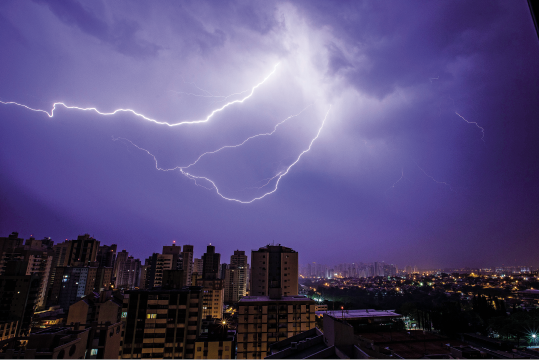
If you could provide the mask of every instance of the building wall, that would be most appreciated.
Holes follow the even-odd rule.
[[[201,342],[197,341],[195,344],[195,359],[232,359],[234,343],[233,341],[205,341]]]
[[[202,316],[205,317],[209,315],[214,318],[222,319],[223,315],[224,289],[224,281],[220,279],[215,279],[211,280],[202,280],[197,283],[203,286],[203,299]]]
[[[298,294],[298,253],[292,249],[282,246],[267,245],[267,246],[256,251],[252,251],[251,260],[251,278],[250,295],[255,296],[277,296],[278,292],[274,289],[280,289],[280,295],[285,296],[293,296]],[[270,294],[272,288],[274,293]]]
[[[303,297],[289,297],[278,300],[271,300],[267,297],[259,297],[265,300],[253,301],[251,296],[241,299],[239,303],[237,335],[237,359],[243,359],[254,358],[259,359],[264,358],[267,354],[269,345],[315,327],[315,304],[313,300]]]
[[[127,291],[124,297],[124,303],[122,313],[122,320],[125,324],[125,330],[120,358],[135,358],[148,357],[161,358],[165,357],[174,358],[194,358],[196,338],[200,331],[202,308],[202,287],[190,287],[182,290],[164,290],[160,289]]]

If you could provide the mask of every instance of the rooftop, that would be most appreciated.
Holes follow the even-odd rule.
[[[240,299],[240,303],[251,302],[282,302],[305,301],[312,301],[314,305],[314,300],[302,295],[295,295],[293,296],[284,296],[279,299],[272,299],[268,296],[246,296]]]
[[[355,319],[363,318],[384,317],[401,317],[401,315],[393,311],[395,310],[385,310],[363,309],[358,310],[342,310],[320,311],[316,311],[316,316],[321,316],[328,315],[336,318]]]

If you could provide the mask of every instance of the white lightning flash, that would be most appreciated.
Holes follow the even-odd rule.
[[[463,117],[463,116],[456,112],[455,113],[455,114],[462,118],[464,121],[470,124],[473,124],[477,127],[482,131],[482,135],[481,139],[484,143],[485,142],[484,138],[485,134],[484,128],[478,125],[478,123],[476,122],[469,121]]]
[[[271,132],[257,134],[249,137],[240,143],[235,145],[227,145],[213,151],[209,151],[202,154],[191,164],[167,169],[159,167],[157,158],[149,151],[135,144],[127,138],[113,138],[114,141],[120,140],[125,140],[138,149],[152,156],[155,162],[156,169],[162,171],[168,171],[179,170],[183,175],[192,180],[198,186],[204,187],[209,190],[215,190],[218,195],[226,200],[247,204],[263,198],[277,191],[280,180],[287,175],[292,167],[299,162],[302,156],[310,150],[314,142],[319,136],[324,126],[331,107],[328,110],[316,135],[311,141],[307,149],[303,150],[295,160],[283,171],[281,171],[269,179],[263,179],[266,183],[256,189],[261,189],[267,186],[275,179],[277,179],[273,190],[267,192],[260,196],[248,201],[241,200],[224,196],[220,191],[214,181],[204,176],[198,176],[188,173],[186,170],[195,165],[205,156],[216,153],[229,148],[236,148],[241,146],[253,139],[263,136],[270,136],[274,134],[280,125],[304,112],[310,105],[297,114],[289,117],[276,124]],[[67,109],[73,109],[85,111],[93,111],[100,115],[109,116],[122,112],[128,112],[143,119],[160,125],[175,126],[190,124],[195,124],[208,122],[215,114],[222,111],[233,104],[242,103],[248,99],[254,94],[255,90],[267,81],[276,71],[279,64],[278,62],[269,74],[259,83],[252,87],[250,91],[248,90],[226,96],[216,96],[192,83],[192,85],[207,95],[203,95],[191,93],[187,93],[188,95],[209,97],[227,99],[232,96],[239,95],[249,92],[249,94],[240,99],[231,101],[214,110],[204,119],[171,123],[150,118],[131,109],[117,109],[111,112],[103,112],[94,107],[85,108],[74,106],[69,106],[62,102],[55,102],[50,112],[45,110],[37,109],[32,108],[26,105],[15,102],[8,102],[0,101],[0,103],[7,105],[15,105],[20,106],[32,111],[45,113],[50,118],[54,117],[54,113],[58,106],[62,106]],[[212,187],[207,187],[203,185],[199,184],[200,179],[210,183]]]
[[[56,107],[60,105],[68,109],[75,109],[85,111],[93,111],[100,115],[108,116],[116,114],[120,112],[128,112],[147,121],[162,125],[166,125],[171,127],[189,124],[195,124],[208,122],[215,114],[234,104],[241,103],[250,98],[258,87],[265,83],[276,71],[279,64],[278,62],[274,67],[270,74],[266,76],[263,80],[252,88],[249,94],[241,99],[232,101],[229,102],[217,109],[212,111],[206,118],[198,120],[183,121],[175,123],[171,123],[164,121],[160,121],[146,116],[131,109],[117,109],[111,112],[102,112],[93,107],[87,108],[83,108],[75,106],[69,106],[62,102],[55,102],[50,112],[44,110],[32,108],[26,105],[15,102],[8,102],[0,101],[1,104],[10,105],[10,104],[20,106],[32,111],[45,113],[51,118],[53,117]]]
[[[292,118],[302,113],[306,108],[297,114],[289,117],[277,124],[271,133],[259,134],[252,136],[243,142],[237,145],[225,146],[215,151],[203,153],[194,163],[184,167],[177,167],[168,169],[160,168],[157,164],[157,158],[149,151],[135,144],[128,139],[122,138],[113,138],[114,142],[120,139],[127,141],[140,150],[145,152],[153,158],[156,164],[156,169],[162,171],[167,171],[178,170],[185,176],[195,182],[195,184],[209,190],[215,190],[218,195],[225,200],[232,201],[244,204],[248,204],[261,199],[277,191],[280,180],[286,175],[287,175],[292,167],[297,164],[303,155],[309,151],[310,151],[314,142],[319,136],[324,126],[331,109],[331,105],[330,108],[326,114],[315,136],[311,141],[307,149],[303,150],[292,164],[287,167],[285,171],[279,173],[273,177],[264,185],[261,188],[269,184],[273,179],[277,178],[274,188],[260,196],[247,201],[228,197],[222,194],[214,181],[213,181],[207,177],[194,175],[184,171],[198,162],[204,155],[214,153],[230,147],[237,147],[242,145],[251,139],[256,137],[269,135],[274,133],[279,125]],[[199,184],[196,180],[205,180],[211,184],[210,188]]]

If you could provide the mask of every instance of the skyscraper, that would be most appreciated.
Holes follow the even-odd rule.
[[[226,271],[225,276],[225,302],[236,302],[238,301],[247,294],[247,282],[249,266],[247,262],[247,256],[245,255],[245,251],[236,250],[231,257],[229,267]]]
[[[224,280],[219,278],[220,258],[220,254],[215,252],[215,247],[208,244],[206,253],[202,256],[203,264],[203,272],[202,279],[197,281],[197,285],[203,285],[203,305],[202,312],[203,316],[210,315],[215,318],[222,318],[224,297]]]
[[[251,263],[251,280],[250,295],[257,296],[268,296],[271,298],[277,299],[283,296],[292,296],[298,294],[298,253],[290,248],[282,246],[280,245],[268,245],[257,250],[252,250]]]
[[[203,265],[203,269],[202,275],[203,279],[214,279],[218,278],[219,273],[220,259],[220,254],[215,252],[215,246],[209,245],[208,244],[206,253],[202,257]]]

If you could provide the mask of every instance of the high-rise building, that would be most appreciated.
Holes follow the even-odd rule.
[[[117,245],[115,244],[109,245],[111,246],[105,245],[99,246],[98,249],[96,259],[97,262],[99,267],[114,267],[115,259],[116,259]]]
[[[59,305],[66,313],[70,306],[86,295],[95,290],[95,286],[97,275],[97,267],[57,267],[55,270],[55,279],[51,289],[51,294],[47,304],[50,306]]]
[[[188,287],[192,285],[191,281],[193,270],[193,256],[194,252],[193,245],[184,245],[183,247],[182,258],[182,270],[184,270],[185,278],[185,283]]]
[[[250,295],[255,296],[266,296],[277,299],[282,296],[292,296],[298,294],[298,253],[290,248],[282,246],[280,245],[268,245],[257,250],[253,250],[251,254],[251,278]]]
[[[117,286],[116,282],[118,278],[118,273],[123,267],[124,262],[128,259],[129,255],[127,251],[125,249],[120,252],[117,253],[113,269],[113,277],[115,284],[115,286]]]
[[[203,286],[203,306],[202,314],[204,317],[210,315],[215,318],[221,319],[223,314],[224,290],[224,281],[219,278],[220,258],[220,254],[215,252],[215,247],[208,244],[206,253],[202,256],[203,264],[203,272],[202,279],[197,281],[197,285]]]
[[[38,299],[36,303],[36,307],[43,307],[45,304],[47,291],[47,284],[49,279],[53,256],[52,250],[43,245],[41,240],[31,238],[26,241],[25,244],[4,253],[2,257],[2,265],[0,265],[0,276],[4,271],[4,265],[9,261],[15,261],[22,262],[19,266],[26,267],[26,271],[25,275],[35,274],[39,276],[40,284]]]
[[[247,283],[249,268],[247,261],[247,256],[245,255],[245,251],[236,250],[231,257],[229,268],[226,269],[225,278],[225,302],[238,302],[243,297],[247,295]]]
[[[193,273],[195,273],[197,274],[197,278],[202,278],[203,268],[203,259],[201,258],[195,258],[193,262]]]
[[[129,257],[119,265],[116,279],[115,288],[120,289],[126,289],[130,290],[135,288],[139,286],[140,282],[140,271],[141,263],[139,259],[134,259],[133,255]]]
[[[203,264],[202,275],[202,279],[215,279],[219,278],[220,264],[220,254],[215,252],[215,246],[209,245],[207,246],[207,250],[202,257]]]
[[[295,295],[297,296],[285,296],[279,299],[271,299],[267,296],[248,296],[241,299],[238,304],[237,349],[237,359],[263,359],[267,354],[269,345],[306,331],[315,327],[315,302],[307,297]]]
[[[169,289],[157,288],[149,290],[136,290],[128,291],[124,294],[122,319],[126,325],[120,357],[124,358],[194,358],[196,339],[200,332],[202,316],[202,289],[198,287],[186,287],[182,289]]]
[[[4,274],[0,276],[0,292],[1,296],[0,307],[0,321],[13,320],[18,320],[16,335],[20,337],[29,333],[34,312],[39,296],[41,280],[39,274],[26,274],[27,268],[26,263],[19,261],[7,261],[5,267]]]

